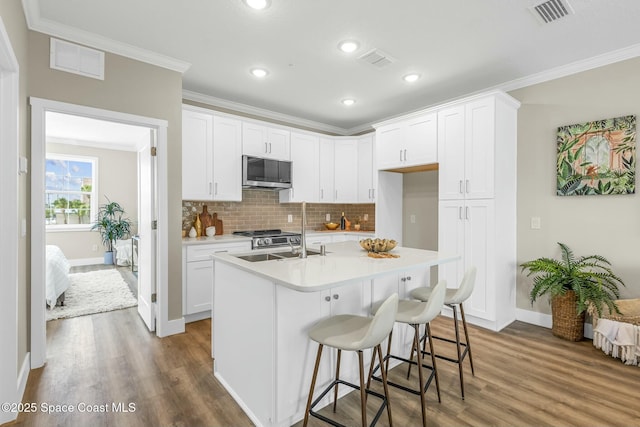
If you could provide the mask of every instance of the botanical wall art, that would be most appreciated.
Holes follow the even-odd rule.
[[[557,195],[590,195],[631,194],[635,193],[636,139],[636,115],[630,115],[621,117],[559,127],[557,135]]]

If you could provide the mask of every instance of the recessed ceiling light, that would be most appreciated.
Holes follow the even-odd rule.
[[[266,75],[267,77],[268,72],[266,69],[260,68],[254,68],[250,71],[252,75],[259,78],[264,78]]]
[[[409,83],[412,83],[416,81],[420,78],[420,76],[419,74],[411,73],[413,74],[408,74],[403,77],[403,80]]]
[[[355,51],[359,48],[359,43],[353,40],[346,40],[339,43],[338,48],[342,51],[346,53],[351,53]]]
[[[351,106],[355,104],[356,101],[354,99],[348,98],[346,99],[344,99],[341,101],[343,105],[347,106]]]
[[[270,6],[270,0],[244,0],[245,3],[250,7],[257,10],[261,10],[265,9]]]

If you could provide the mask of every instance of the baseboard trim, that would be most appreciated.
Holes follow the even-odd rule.
[[[105,263],[104,262],[104,258],[102,257],[99,257],[95,258],[72,259],[68,260],[71,267],[90,265],[101,264]]]
[[[182,318],[172,320],[168,320],[158,335],[160,338],[172,335],[184,333],[185,331],[185,321],[184,317],[180,317]]]
[[[185,323],[189,323],[211,318],[212,316],[211,310],[207,310],[202,312],[184,315],[184,319]]]
[[[535,325],[551,329],[552,325],[552,315],[521,309],[516,309],[516,320]],[[584,337],[589,339],[593,339],[593,327],[591,323],[585,323],[584,328]]]
[[[18,398],[22,401],[26,387],[27,382],[31,367],[31,359],[29,351],[25,356],[18,376],[17,383]]]

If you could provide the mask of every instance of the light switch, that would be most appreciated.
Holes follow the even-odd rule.
[[[288,219],[288,223],[292,223],[293,221],[293,219],[292,214],[288,214],[287,221]]]
[[[530,225],[531,229],[540,229],[541,227],[541,221],[540,217],[531,217],[531,220]]]
[[[26,237],[27,233],[27,222],[25,218],[24,217],[21,221],[21,237]]]
[[[20,156],[19,159],[19,173],[22,174],[27,174],[28,172],[28,160],[26,157],[22,156]]]
[[[416,222],[416,218],[415,214],[411,214],[410,217],[410,222],[413,224],[417,223]]]
[[[368,219],[368,215],[369,214],[365,213],[363,219],[365,220],[363,221],[368,221],[369,217]]]
[[[328,222],[332,221],[331,220],[331,216],[330,213],[327,213],[325,217],[325,221]]]

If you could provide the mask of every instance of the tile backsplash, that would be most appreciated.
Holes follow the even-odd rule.
[[[195,219],[195,215],[201,213],[204,205],[206,205],[210,214],[217,213],[219,219],[223,221],[224,233],[228,234],[234,231],[266,229],[281,229],[287,231],[299,231],[301,220],[301,203],[279,203],[279,195],[277,191],[252,189],[243,191],[242,202],[207,202],[182,200],[182,229],[189,231]],[[332,222],[339,222],[341,213],[345,212],[346,218],[352,222],[352,230],[356,219],[360,216],[361,230],[368,231],[375,230],[375,204],[335,204],[307,203],[307,230],[324,230],[325,216],[330,213]],[[288,223],[288,215],[292,215],[293,221]],[[364,221],[364,214],[368,214],[368,221]]]

